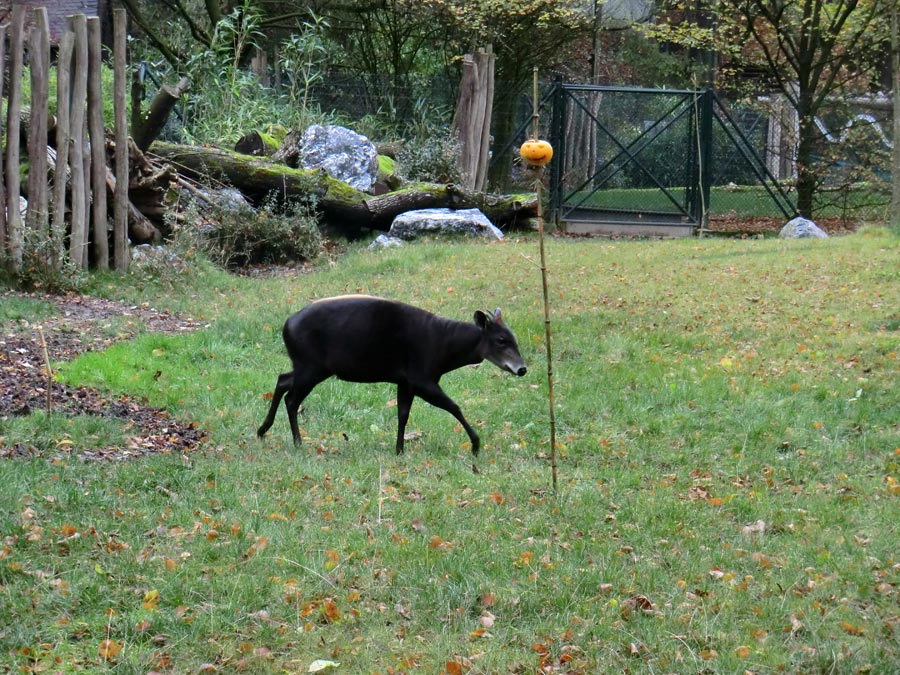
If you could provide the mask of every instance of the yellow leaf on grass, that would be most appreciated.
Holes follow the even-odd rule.
[[[151,611],[156,610],[160,600],[160,595],[158,590],[153,589],[146,592],[143,597],[143,606],[146,610]]]
[[[340,561],[340,557],[339,552],[335,550],[330,549],[326,551],[327,560],[324,566],[326,570],[333,570],[339,565]]]

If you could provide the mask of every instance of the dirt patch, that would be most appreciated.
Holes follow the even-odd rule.
[[[145,306],[131,306],[104,299],[79,296],[44,296],[7,292],[0,295],[0,302],[18,297],[30,297],[52,304],[56,311],[40,322],[51,364],[70,360],[85,352],[105,349],[118,340],[131,338],[141,330],[174,333],[194,330],[200,327],[199,323]],[[53,414],[103,416],[125,421],[128,431],[127,447],[79,448],[62,445],[58,453],[90,460],[125,460],[156,453],[185,452],[194,449],[205,440],[205,433],[194,423],[175,420],[164,410],[152,407],[126,396],[110,396],[90,387],[72,387],[54,381],[50,390]],[[10,320],[3,322],[0,332],[0,422],[47,408],[47,376],[39,325]],[[0,437],[0,458],[36,456],[42,454],[37,448],[19,443],[7,446]]]
[[[724,215],[713,217],[710,222],[709,231],[714,234],[740,237],[765,236],[777,235],[785,224],[785,219],[767,218],[750,218]],[[824,219],[816,219],[815,223],[824,231],[831,236],[851,234],[859,228],[860,223],[840,218],[826,218]]]

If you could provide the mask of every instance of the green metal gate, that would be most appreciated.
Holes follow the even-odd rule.
[[[714,91],[666,90],[562,84],[557,82],[547,98],[552,108],[549,133],[555,152],[550,174],[551,219],[568,232],[627,231],[644,234],[688,235],[709,218],[714,186],[754,189],[759,197],[768,201],[774,216],[789,218],[796,214],[790,198],[760,158],[754,146]]]

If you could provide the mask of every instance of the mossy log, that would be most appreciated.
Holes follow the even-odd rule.
[[[399,190],[376,196],[355,190],[344,182],[330,177],[324,171],[296,169],[272,163],[259,158],[217,148],[179,145],[157,141],[148,153],[173,164],[179,171],[203,182],[209,179],[227,184],[241,191],[251,202],[259,203],[275,194],[278,198],[297,199],[313,197],[327,223],[339,229],[350,231],[364,229],[387,230],[397,214],[412,210],[426,208],[480,208],[492,222],[501,227],[522,226],[536,214],[537,201],[535,194],[495,195],[468,192],[453,184],[412,183]]]

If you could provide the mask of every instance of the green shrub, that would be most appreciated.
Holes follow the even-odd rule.
[[[310,204],[297,202],[281,207],[272,200],[256,211],[249,207],[215,206],[205,211],[202,217],[193,207],[199,217],[187,216],[186,221],[193,224],[187,227],[182,225],[175,228],[176,237],[187,250],[198,250],[216,264],[230,269],[257,263],[283,263],[315,259],[321,251],[323,243],[315,213]]]
[[[406,143],[399,154],[398,161],[398,169],[407,180],[432,181],[448,183],[459,182],[462,177],[458,162],[459,154],[459,141],[457,135],[449,129],[434,130],[429,134],[424,134]]]

